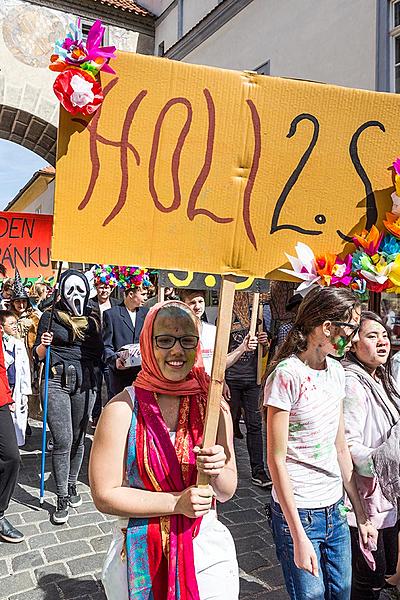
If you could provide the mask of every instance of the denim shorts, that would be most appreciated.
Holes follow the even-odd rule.
[[[343,508],[343,499],[328,507],[315,509],[298,509],[299,516],[305,532],[313,545],[318,560],[319,576],[315,577],[310,573],[296,566],[294,560],[294,545],[287,522],[284,516],[280,505],[271,498],[271,503],[267,508],[267,516],[272,532],[276,547],[277,557],[281,564],[287,589],[291,600],[349,600],[351,589],[351,550],[349,529],[345,512]]]

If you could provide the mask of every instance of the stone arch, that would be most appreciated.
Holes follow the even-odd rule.
[[[39,117],[21,109],[6,105],[0,104],[0,138],[6,139],[19,144],[34,152],[42,157],[53,166],[55,166],[56,154],[57,128]]]

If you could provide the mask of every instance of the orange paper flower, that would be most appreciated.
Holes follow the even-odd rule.
[[[374,224],[369,231],[365,230],[362,231],[361,235],[353,235],[353,241],[357,248],[363,248],[368,255],[373,256],[377,252],[383,237],[383,233],[380,233],[376,226]]]
[[[321,278],[320,285],[329,286],[332,278],[334,274],[333,269],[336,262],[337,256],[331,253],[327,253],[316,257],[316,270],[318,274]]]
[[[386,221],[382,221],[388,231],[395,237],[400,239],[400,217],[397,215],[393,213],[386,213]]]

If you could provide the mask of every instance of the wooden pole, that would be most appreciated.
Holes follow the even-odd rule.
[[[164,302],[164,287],[160,286],[158,286],[157,296],[158,298],[158,302]]]
[[[236,279],[234,276],[224,276],[222,282],[219,305],[216,337],[210,383],[208,395],[204,429],[203,443],[203,447],[209,447],[215,445],[220,413],[220,408],[228,347],[231,328],[232,311],[234,298]],[[197,479],[197,485],[200,487],[206,487],[209,482],[209,477],[199,472]]]
[[[257,385],[261,385],[262,379],[262,375],[263,353],[263,347],[259,342],[257,349]],[[263,332],[263,305],[259,302],[258,311],[258,333]]]
[[[258,317],[258,312],[260,293],[256,292],[255,292],[253,296],[252,310],[250,328],[250,336],[254,336],[256,332],[256,328]]]

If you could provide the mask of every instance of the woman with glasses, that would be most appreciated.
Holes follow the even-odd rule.
[[[392,377],[390,355],[391,344],[389,330],[379,316],[372,312],[362,312],[358,336],[354,340],[344,363],[346,378],[346,396],[344,404],[345,433],[355,468],[355,475],[357,486],[363,497],[364,507],[368,518],[379,531],[376,550],[369,556],[365,556],[358,543],[358,536],[355,516],[352,510],[347,514],[351,532],[353,565],[352,600],[373,600],[379,598],[380,592],[385,585],[385,576],[392,576],[396,571],[399,522],[397,508],[387,501],[382,492],[382,481],[378,481],[375,472],[373,460],[374,451],[385,442],[391,429],[400,420],[400,396]],[[375,569],[370,568],[375,562]]]
[[[221,407],[216,445],[201,449],[209,379],[203,367],[199,342],[198,321],[191,309],[181,302],[172,301],[152,306],[145,320],[140,339],[142,369],[133,385],[116,396],[105,408],[98,425],[91,456],[90,475],[92,494],[97,507],[103,512],[129,518],[125,541],[120,538],[127,562],[121,562],[121,548],[110,551],[103,574],[103,582],[109,600],[148,598],[155,600],[175,600],[189,598],[193,600],[237,600],[239,588],[236,555],[233,541],[229,532],[216,518],[215,499],[223,502],[231,498],[236,488],[237,478],[233,444],[233,433],[229,410],[224,403]],[[198,471],[210,476],[210,486],[196,487]]]
[[[350,599],[351,577],[350,537],[343,497],[343,485],[353,505],[362,542],[365,546],[376,539],[377,534],[364,511],[355,486],[351,459],[344,435],[342,404],[345,394],[345,377],[343,367],[334,357],[342,357],[352,337],[356,336],[360,315],[360,305],[351,291],[344,288],[317,288],[310,292],[300,305],[293,327],[269,368],[269,375],[266,383],[264,404],[267,408],[267,445],[268,465],[273,483],[272,495],[269,515],[278,558],[281,562],[287,590],[292,600],[346,600]]]

